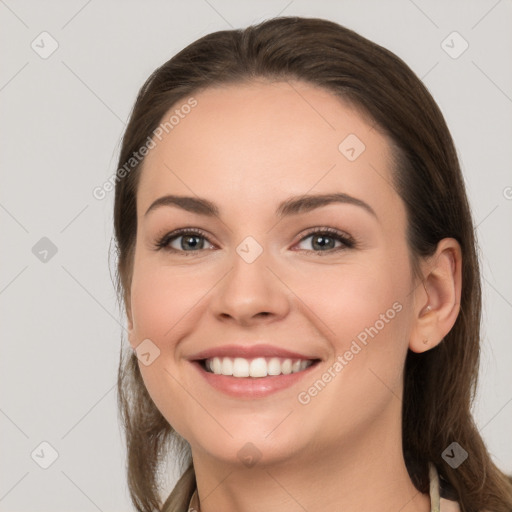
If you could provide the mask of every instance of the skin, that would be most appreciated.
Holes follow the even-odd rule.
[[[138,362],[148,391],[165,418],[191,445],[202,511],[327,510],[430,511],[430,498],[415,489],[404,466],[401,442],[401,406],[403,367],[408,348],[418,353],[435,347],[453,326],[460,308],[460,247],[453,238],[441,241],[434,257],[422,261],[423,283],[412,276],[406,237],[405,205],[392,187],[389,141],[363,115],[328,92],[303,82],[256,82],[211,88],[194,95],[199,104],[146,156],[137,194],[138,225],[128,312],[130,345],[134,348],[149,338],[161,352],[148,367]],[[262,399],[234,399],[210,387],[186,358],[198,351],[230,343],[247,344],[267,343],[321,358],[319,366],[298,384]],[[372,326],[397,300],[403,308],[368,343],[306,406],[296,397],[311,386],[366,327]],[[357,205],[336,203],[286,218],[275,217],[277,205],[291,196],[343,192],[366,202],[375,211],[376,217]],[[220,215],[208,217],[166,205],[145,213],[154,201],[167,194],[198,196],[216,203]],[[355,238],[357,246],[329,252],[318,249],[308,229],[331,227]],[[180,237],[171,241],[176,253],[154,248],[160,236],[182,227],[203,229],[207,234],[202,250],[195,251]],[[348,134],[355,134],[367,147],[355,161],[349,161],[337,148]],[[248,235],[254,238],[264,251],[253,263],[247,263],[235,250]],[[236,454],[250,441],[261,457],[253,467],[246,467]],[[331,247],[344,247],[341,242],[330,239]]]

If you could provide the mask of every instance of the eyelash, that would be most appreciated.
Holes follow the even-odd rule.
[[[302,242],[313,235],[327,235],[343,243],[344,246],[323,251],[308,250],[299,248],[298,252],[312,252],[320,256],[332,254],[341,250],[357,248],[357,243],[351,236],[343,233],[333,228],[325,227],[315,228],[308,231],[297,243]],[[183,253],[184,256],[190,256],[208,249],[201,249],[193,251],[185,251],[168,247],[171,241],[181,236],[188,235],[197,236],[203,238],[209,242],[207,234],[199,229],[183,228],[166,234],[157,240],[155,247],[156,250],[163,250],[175,253]]]

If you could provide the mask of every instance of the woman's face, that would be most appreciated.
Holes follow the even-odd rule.
[[[137,349],[142,376],[152,399],[170,424],[190,443],[194,454],[238,464],[267,463],[313,457],[336,449],[353,448],[373,433],[399,432],[403,368],[413,321],[414,295],[406,236],[405,206],[391,185],[391,162],[388,141],[359,114],[327,91],[300,82],[258,83],[211,88],[194,96],[197,106],[180,110],[179,119],[146,155],[137,194],[138,221],[129,310],[130,344]],[[174,106],[165,120],[189,98]],[[165,196],[188,197],[178,202]],[[173,233],[184,228],[192,233]]]

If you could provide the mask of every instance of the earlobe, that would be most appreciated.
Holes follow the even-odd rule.
[[[414,352],[421,353],[433,348],[442,342],[455,323],[460,310],[462,257],[459,243],[454,238],[447,238],[440,241],[435,254],[431,257],[426,265],[426,270],[422,285],[418,286],[414,297],[415,309],[415,316],[409,344],[409,348]]]

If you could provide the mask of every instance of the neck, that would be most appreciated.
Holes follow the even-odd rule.
[[[251,468],[223,462],[210,458],[203,452],[192,449],[201,512],[269,511],[292,512],[311,510],[358,512],[369,510],[412,512],[430,512],[430,498],[416,489],[410,479],[403,459],[400,422],[385,429],[377,427],[369,428],[365,436],[357,431],[357,439],[348,439],[323,447],[312,444],[288,460],[265,465],[257,464]],[[333,451],[333,444],[339,448]],[[393,437],[392,432],[399,433]]]

